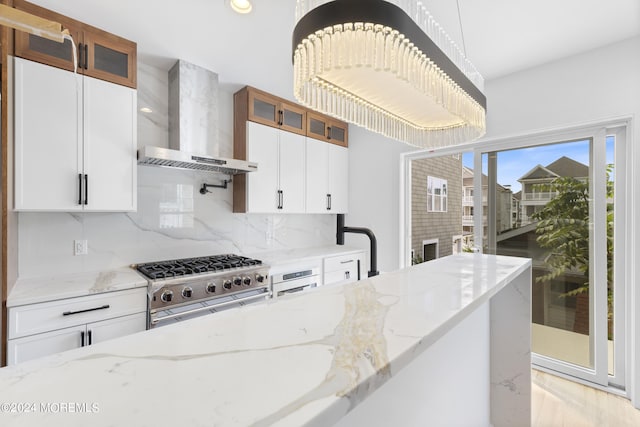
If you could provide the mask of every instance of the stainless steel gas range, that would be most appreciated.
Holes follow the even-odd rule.
[[[259,260],[231,254],[172,260],[139,264],[134,267],[147,278],[149,283],[148,294],[148,329],[227,309],[265,300],[271,296],[270,286],[268,278],[269,268]]]

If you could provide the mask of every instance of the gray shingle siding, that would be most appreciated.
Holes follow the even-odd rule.
[[[462,159],[449,156],[444,156],[439,158],[414,160],[412,164],[412,242],[411,246],[416,255],[422,256],[423,251],[422,244],[423,240],[438,239],[439,245],[439,257],[453,254],[452,241],[453,236],[462,235]],[[447,180],[447,212],[427,212],[427,176],[445,179]]]

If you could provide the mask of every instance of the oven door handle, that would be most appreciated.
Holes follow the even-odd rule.
[[[267,298],[271,296],[271,292],[266,289],[264,293],[259,294],[231,300],[219,304],[208,306],[198,308],[178,313],[168,315],[160,317],[152,317],[149,322],[154,325],[158,324],[160,322],[178,317],[184,316],[203,311],[208,310],[219,308],[248,301],[255,300],[262,298]]]
[[[286,289],[278,292],[277,295],[278,297],[282,296],[286,294],[290,294],[300,292],[306,290],[306,289],[311,288],[317,287],[317,283],[310,283],[312,284],[308,284],[297,287]]]

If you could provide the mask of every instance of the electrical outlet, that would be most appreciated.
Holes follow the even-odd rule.
[[[74,240],[74,255],[87,255],[88,251],[88,241],[86,240]]]

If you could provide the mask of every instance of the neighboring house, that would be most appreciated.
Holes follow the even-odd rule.
[[[581,180],[587,180],[589,167],[570,158],[564,156],[546,166],[537,165],[518,180],[522,185],[522,192],[514,193],[514,198],[519,198],[520,210],[520,218],[513,230],[497,236],[497,255],[522,256],[532,258],[532,273],[534,286],[532,288],[532,322],[585,334],[589,334],[589,321],[588,312],[577,309],[583,299],[575,296],[568,296],[563,294],[584,284],[586,279],[583,273],[575,269],[569,270],[554,280],[536,285],[538,277],[548,273],[546,262],[547,250],[540,247],[537,242],[536,223],[531,217],[533,213],[542,209],[557,193],[544,188],[544,184],[549,184],[557,177],[571,177]]]
[[[425,261],[461,252],[462,248],[462,194],[462,161],[460,156],[447,156],[438,158],[414,160],[411,165],[412,179],[412,259],[416,261]]]
[[[511,224],[512,224],[511,228],[516,228],[520,227],[521,223],[521,202],[522,190],[512,194],[511,218]]]
[[[527,225],[534,221],[531,218],[532,214],[544,207],[557,193],[544,188],[544,184],[550,184],[555,178],[562,177],[572,177],[581,180],[586,180],[588,176],[589,167],[568,157],[564,156],[546,166],[538,165],[533,168],[518,180],[522,186],[522,191],[520,204],[521,208],[521,225]]]
[[[462,219],[463,232],[466,237],[467,241],[471,242],[474,231],[474,174],[473,169],[463,166],[462,177],[462,202],[463,208]],[[513,228],[512,211],[513,199],[513,194],[509,187],[496,184],[496,201],[497,209],[496,214],[497,218],[496,223],[498,234]],[[488,190],[488,176],[482,173],[482,194],[483,216],[483,235],[486,239],[487,234]]]

